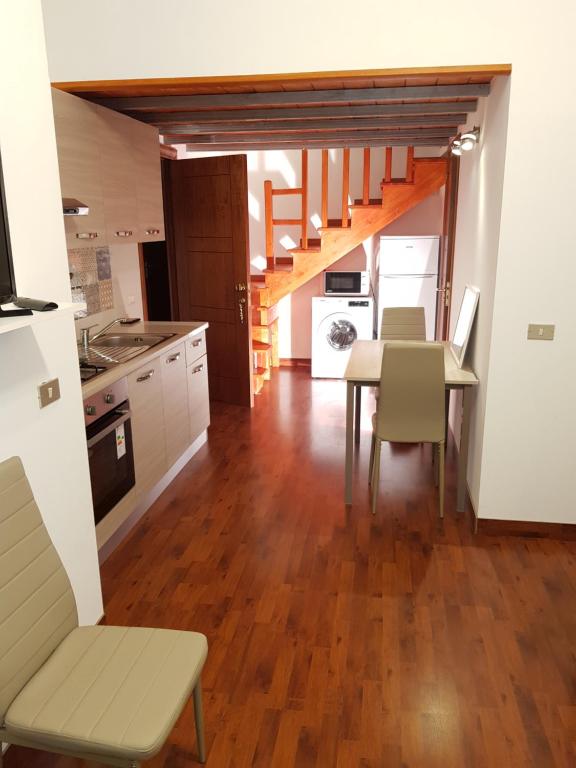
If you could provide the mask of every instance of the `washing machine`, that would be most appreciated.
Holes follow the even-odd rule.
[[[374,302],[372,297],[351,297],[312,297],[312,350],[311,371],[312,377],[323,378],[342,378],[348,362],[352,345],[357,339],[370,341],[373,337],[374,317]]]

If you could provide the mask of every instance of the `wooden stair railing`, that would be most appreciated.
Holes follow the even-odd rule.
[[[321,217],[320,238],[308,238],[308,150],[302,150],[301,169],[301,186],[293,189],[273,189],[271,180],[265,182],[266,269],[262,275],[252,276],[251,284],[254,354],[254,376],[255,392],[259,392],[274,367],[278,367],[278,301],[292,292],[439,189],[445,184],[447,176],[447,162],[445,158],[414,158],[414,147],[407,147],[405,174],[403,178],[392,178],[392,147],[386,147],[384,154],[384,175],[380,185],[382,197],[376,200],[370,200],[371,148],[364,148],[363,160],[362,197],[353,203],[349,203],[350,165],[350,149],[343,148],[341,215],[336,221],[328,218],[329,149],[322,149],[321,182]],[[296,226],[301,228],[300,246],[290,249],[288,257],[274,257],[274,226]],[[283,219],[273,217],[273,202],[275,195],[299,195],[302,200],[300,218]]]

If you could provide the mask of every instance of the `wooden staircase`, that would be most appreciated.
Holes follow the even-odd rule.
[[[257,394],[278,364],[278,301],[304,284],[442,187],[446,183],[448,167],[446,158],[414,158],[413,147],[408,147],[405,178],[392,179],[392,147],[385,150],[385,173],[381,183],[382,199],[369,199],[371,149],[364,149],[363,197],[349,205],[349,171],[350,149],[343,149],[342,214],[338,220],[328,220],[328,150],[322,150],[322,225],[319,229],[320,238],[308,238],[308,165],[307,150],[302,150],[302,186],[294,189],[273,189],[270,181],[265,182],[266,248],[267,267],[262,274],[251,276],[254,364],[254,390]],[[291,226],[300,224],[302,233],[299,247],[291,249],[289,257],[274,258],[273,226]],[[273,215],[273,196],[290,194],[302,195],[301,217],[297,219],[275,219]]]

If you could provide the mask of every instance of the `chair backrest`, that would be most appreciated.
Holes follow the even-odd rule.
[[[391,341],[384,344],[377,414],[376,434],[382,440],[402,442],[439,442],[444,440],[445,426],[445,395],[444,348],[438,343],[403,342]]]
[[[0,463],[0,724],[11,702],[61,642],[78,624],[76,603],[68,576],[47,532],[27,479],[20,458],[14,457]]]
[[[380,333],[380,340],[401,340],[426,341],[426,331],[424,307],[388,307],[383,309],[382,319]]]

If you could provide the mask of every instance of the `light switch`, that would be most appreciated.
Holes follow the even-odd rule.
[[[58,378],[39,384],[38,393],[40,405],[40,408],[43,408],[60,398],[60,392],[59,379]]]
[[[551,324],[529,324],[527,338],[530,340],[554,340],[555,325]]]

